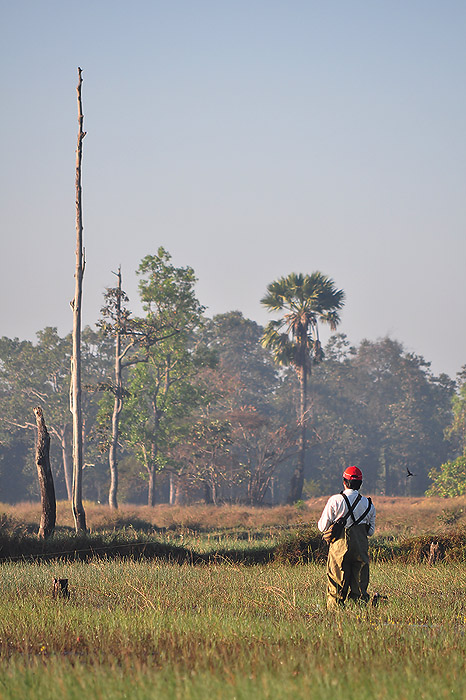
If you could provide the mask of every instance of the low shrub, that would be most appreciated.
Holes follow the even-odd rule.
[[[3,529],[0,533],[0,561],[34,561],[57,559],[64,561],[87,560],[94,558],[119,558],[142,559],[146,558],[168,560],[180,563],[193,560],[193,553],[183,547],[154,540],[143,533],[133,533],[117,532],[110,534],[77,534],[66,532],[57,532],[46,540],[40,540],[34,535],[12,532],[5,532]]]
[[[450,562],[466,562],[466,528],[458,528],[442,534],[427,534],[408,538],[380,537],[369,539],[369,553],[372,560],[380,562],[398,560],[405,563],[420,563],[429,561],[432,543],[436,544],[437,554],[436,563],[443,560]],[[318,532],[314,528],[308,527],[299,530],[283,539],[276,547],[274,560],[280,563],[301,564],[312,562],[322,562],[326,560],[328,547]]]
[[[300,529],[296,532],[285,537],[276,547],[274,559],[277,563],[302,564],[310,562],[325,561],[327,554],[328,548],[322,538],[321,534],[313,527],[306,526]]]
[[[401,561],[408,563],[415,563],[424,561],[428,561],[432,543],[437,544],[439,552],[439,559],[451,562],[466,562],[466,529],[462,527],[443,534],[429,535],[424,535],[406,539],[399,543],[399,557]]]

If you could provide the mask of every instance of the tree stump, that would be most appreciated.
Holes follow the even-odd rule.
[[[42,511],[38,537],[44,539],[51,535],[54,530],[56,522],[56,502],[53,477],[50,465],[49,453],[50,443],[50,437],[45,422],[42,409],[37,406],[34,410],[37,427],[36,463],[40,487]]]
[[[70,599],[70,593],[68,587],[68,579],[60,578],[53,578],[53,598],[56,599],[60,598],[65,599]]]

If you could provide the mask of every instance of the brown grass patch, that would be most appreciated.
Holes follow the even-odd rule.
[[[172,530],[187,529],[200,532],[241,527],[255,529],[263,527],[315,526],[328,497],[320,497],[308,500],[300,507],[289,505],[263,508],[241,505],[208,506],[204,504],[185,506],[171,506],[167,504],[160,504],[153,507],[122,504],[117,511],[110,510],[108,506],[86,502],[85,506],[88,528],[93,532],[131,527],[137,530]],[[391,535],[417,535],[440,532],[448,528],[449,515],[454,516],[454,526],[466,526],[466,496],[448,499],[417,497],[418,498],[372,496],[377,512],[376,536]],[[22,503],[17,505],[0,504],[0,513],[32,529],[37,527],[40,520],[40,503]],[[57,526],[74,528],[70,503],[61,500],[57,505]]]

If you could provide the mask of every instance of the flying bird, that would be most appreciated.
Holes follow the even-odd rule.
[[[407,472],[407,477],[405,478],[408,478],[412,476],[416,476],[416,474],[414,474],[410,471],[408,467],[406,468]]]

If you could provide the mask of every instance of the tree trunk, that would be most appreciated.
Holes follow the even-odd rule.
[[[270,484],[271,501],[271,505],[274,506],[275,504],[275,477],[271,477]]]
[[[115,399],[114,408],[112,418],[112,434],[109,452],[110,487],[109,485],[108,503],[111,509],[118,509],[117,493],[118,491],[118,468],[117,455],[118,433],[118,421],[116,403],[117,405],[117,396]]]
[[[156,472],[155,463],[150,465],[149,473],[148,496],[148,505],[152,507],[155,505],[155,492],[156,494],[155,488]]]
[[[206,479],[204,482],[204,500],[206,504],[213,504],[213,500],[212,491],[209,483]]]
[[[36,419],[37,429],[36,459],[36,463],[40,487],[42,511],[38,537],[44,539],[48,537],[53,533],[56,522],[56,503],[53,476],[51,471],[49,455],[50,437],[45,422],[42,409],[38,407],[34,409]]]
[[[120,330],[121,314],[121,293],[122,289],[121,278],[121,266],[118,270],[118,283],[117,306],[116,312],[117,322],[115,340],[115,364],[114,369],[115,389],[114,404],[112,418],[112,433],[109,454],[110,484],[109,493],[109,505],[113,510],[118,508],[117,496],[118,484],[118,455],[119,419],[123,404],[122,368],[121,363],[121,334]]]
[[[81,382],[81,323],[82,285],[85,263],[83,248],[82,206],[81,201],[82,190],[81,182],[82,144],[84,138],[81,93],[82,77],[80,68],[78,68],[79,79],[77,89],[79,131],[78,135],[76,155],[76,260],[75,283],[75,295],[72,303],[73,313],[73,351],[71,365],[71,410],[73,418],[73,470],[72,507],[76,532],[86,531],[86,519],[82,501],[82,476],[83,456],[82,433]]]
[[[173,473],[170,473],[169,478],[169,505],[174,505],[177,497],[177,491],[175,483],[175,477]]]
[[[380,451],[380,462],[382,469],[382,480],[383,494],[381,495],[387,496],[391,495],[391,476],[389,466],[387,462],[386,455],[385,447],[382,447]]]
[[[248,482],[247,491],[248,502],[253,506],[259,504],[261,500],[260,496],[261,486],[261,481],[259,476],[254,472],[251,476]]]
[[[307,371],[305,366],[299,376],[300,382],[300,446],[297,465],[293,473],[290,484],[290,491],[288,501],[290,503],[294,503],[302,498],[302,494],[304,483],[304,474],[307,434],[306,428],[307,418]]]
[[[176,478],[174,504],[177,505],[185,505],[187,502],[187,493],[188,489],[186,479],[184,476],[179,476],[179,474]]]
[[[70,425],[66,424],[61,430],[59,434],[60,443],[62,454],[62,458],[65,482],[68,500],[72,501],[72,465],[70,461],[71,450],[70,447]]]
[[[212,502],[213,505],[218,505],[218,498],[217,485],[215,481],[213,480],[211,484],[211,488]]]

